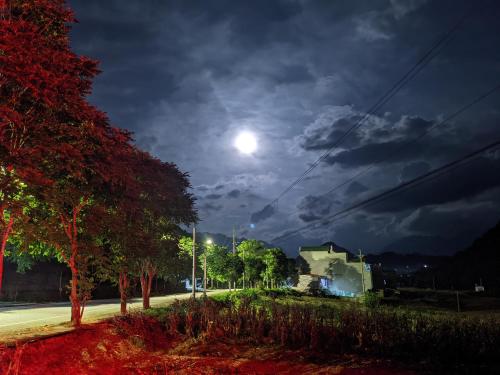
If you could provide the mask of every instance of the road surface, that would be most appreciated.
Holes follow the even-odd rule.
[[[55,333],[70,329],[69,323],[71,312],[71,307],[69,302],[56,302],[58,303],[4,305],[0,307],[0,341],[11,341],[17,338],[24,338],[28,336],[32,336]],[[107,300],[100,300],[90,301],[85,308],[82,323],[91,323],[106,318],[111,317],[120,313],[120,299],[109,299]],[[178,299],[186,299],[190,297],[190,293],[177,294],[157,297],[152,297],[150,302],[152,307],[157,306],[167,305]],[[132,299],[128,305],[129,311],[140,310],[142,307],[142,300],[139,298]],[[213,294],[221,291],[209,291],[208,294]],[[196,294],[201,297],[201,292]]]

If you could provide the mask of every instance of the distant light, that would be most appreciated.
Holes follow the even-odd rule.
[[[427,268],[428,266],[429,265],[424,264],[424,268]]]
[[[209,239],[206,240],[206,244],[209,245],[213,244],[213,240],[209,238]]]
[[[251,223],[250,226],[251,229],[254,229],[255,228],[255,224],[253,223]]]
[[[237,136],[235,140],[234,145],[240,152],[244,154],[249,155],[255,152],[257,148],[257,140],[254,134],[253,134],[249,132],[242,132]]]

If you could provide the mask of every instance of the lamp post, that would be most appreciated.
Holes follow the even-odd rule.
[[[205,299],[206,297],[207,283],[207,254],[206,254],[208,246],[212,245],[213,243],[212,239],[207,239],[206,241],[206,245],[204,251],[204,290],[203,292]]]
[[[192,266],[192,298],[194,299],[196,296],[196,252],[195,248],[196,242],[196,231],[195,226],[193,226],[192,239],[192,261],[193,259]]]

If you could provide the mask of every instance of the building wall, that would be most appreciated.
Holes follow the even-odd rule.
[[[336,252],[327,248],[315,248],[311,250],[303,249],[300,250],[299,261],[301,268],[301,274],[308,274],[318,276],[324,280],[320,284],[333,294],[342,295],[356,295],[362,293],[363,289],[363,282],[365,291],[373,288],[372,275],[370,265],[357,261],[349,261],[347,252]]]

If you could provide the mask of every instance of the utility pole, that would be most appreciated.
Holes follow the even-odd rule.
[[[237,254],[236,253],[236,232],[235,227],[233,224],[232,241],[232,247],[233,255]],[[243,265],[243,272],[242,285],[242,289],[245,289],[245,268]],[[236,288],[236,283],[235,281],[234,288],[235,290]],[[244,262],[244,257],[243,258],[243,264]],[[244,253],[242,254],[244,255]]]
[[[203,293],[205,299],[206,298],[207,284],[207,258],[206,249],[205,247],[204,256],[204,289]]]
[[[365,286],[364,273],[364,269],[363,256],[360,248],[359,250],[360,268],[361,273],[362,285],[362,292],[364,295],[365,291]]]
[[[233,224],[232,239],[232,250],[233,254],[236,254],[236,240],[235,227]]]
[[[246,277],[245,272],[245,250],[243,247],[243,254],[242,252],[243,258],[243,284],[242,286],[244,290],[245,288],[245,275]]]
[[[207,282],[207,250],[210,245],[212,245],[213,242],[210,238],[206,240],[204,246],[204,280],[203,278],[204,287],[203,292],[204,298],[206,298]]]
[[[192,298],[194,299],[196,296],[196,248],[196,230],[194,225],[193,224],[192,241],[193,243],[192,248],[192,252],[193,252],[192,256],[193,260],[192,269]]]

